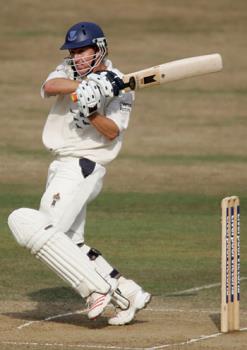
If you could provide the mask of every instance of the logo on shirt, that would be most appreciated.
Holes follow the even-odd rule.
[[[74,41],[75,40],[77,36],[76,35],[76,31],[72,30],[73,31],[70,31],[67,39],[69,40],[67,41]]]
[[[120,105],[120,110],[124,112],[130,112],[131,110],[131,104],[123,102],[121,102]]]

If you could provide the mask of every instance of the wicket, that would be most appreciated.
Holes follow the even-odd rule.
[[[240,294],[240,202],[238,196],[231,196],[223,199],[221,203],[222,213],[222,242],[221,265],[221,332],[227,332],[241,329],[240,328],[240,318],[239,314]]]

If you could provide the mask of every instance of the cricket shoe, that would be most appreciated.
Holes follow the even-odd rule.
[[[129,300],[129,308],[126,310],[122,310],[118,311],[116,315],[108,320],[109,325],[124,325],[130,323],[134,318],[137,312],[146,307],[151,300],[151,294],[146,292],[137,284],[131,280],[127,280],[121,277],[123,281],[119,283],[118,289],[122,294],[125,298]]]
[[[95,319],[101,315],[111,300],[111,294],[106,294],[106,295],[95,292],[94,292],[87,298],[88,312],[88,318],[91,319]]]

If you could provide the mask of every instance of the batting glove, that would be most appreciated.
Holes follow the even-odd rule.
[[[121,90],[124,89],[125,85],[122,79],[115,73],[111,71],[101,71],[103,72],[93,73],[89,74],[87,77],[89,81],[93,81],[96,83],[100,90],[102,95],[106,97],[111,97],[118,96]]]
[[[87,80],[83,80],[79,85],[76,91],[77,98],[77,102],[81,116],[82,114],[84,118],[87,118],[92,114],[97,111],[101,106],[103,102],[103,98],[97,85],[95,82]]]

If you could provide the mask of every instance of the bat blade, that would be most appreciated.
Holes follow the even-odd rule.
[[[123,80],[125,84],[125,90],[135,90],[156,85],[158,85],[174,81],[216,72],[222,70],[223,66],[222,58],[220,54],[216,53],[212,54],[187,58],[173,61],[149,68],[125,75],[123,76]]]

